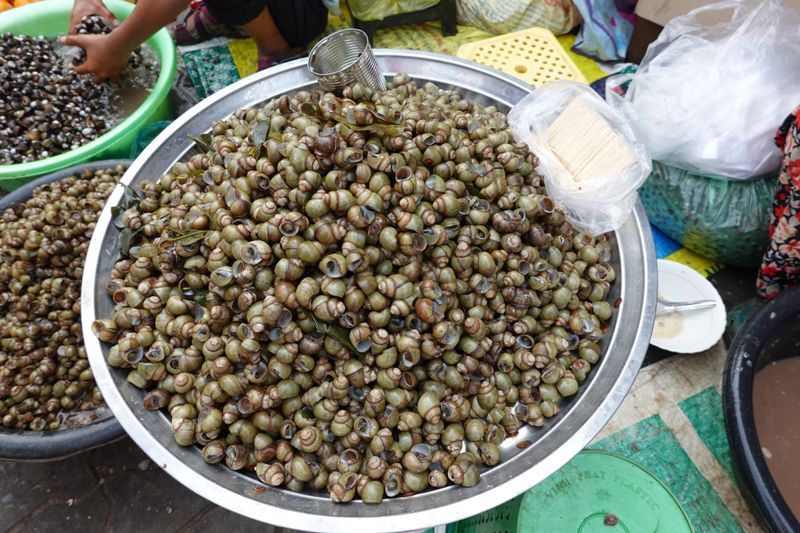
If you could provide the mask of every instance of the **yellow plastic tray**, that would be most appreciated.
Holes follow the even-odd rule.
[[[457,52],[458,56],[496,69],[515,76],[534,86],[538,86],[553,80],[572,80],[586,83],[586,79],[552,33],[547,29],[534,27],[529,29],[462,45]]]

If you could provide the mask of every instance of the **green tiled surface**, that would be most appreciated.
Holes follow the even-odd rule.
[[[715,388],[710,387],[678,404],[702,440],[729,476],[731,480],[735,482],[730,451],[725,428],[722,407],[722,398]]]

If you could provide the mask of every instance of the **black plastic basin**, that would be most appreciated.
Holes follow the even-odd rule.
[[[800,532],[800,524],[781,495],[769,471],[758,440],[754,420],[752,394],[755,373],[769,363],[789,357],[800,355],[800,286],[784,292],[764,306],[742,326],[730,348],[726,365],[723,386],[724,412],[728,438],[739,484],[755,512],[769,530],[775,532]]]

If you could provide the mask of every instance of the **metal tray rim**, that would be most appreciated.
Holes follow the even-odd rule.
[[[656,266],[652,237],[643,208],[638,202],[631,218],[616,234],[625,236],[626,253],[618,279],[624,299],[619,312],[631,309],[626,326],[630,341],[620,348],[616,326],[607,350],[620,359],[610,363],[607,355],[596,372],[603,380],[603,395],[596,398],[597,404],[583,423],[575,427],[573,418],[564,416],[548,432],[570,432],[556,446],[550,441],[536,453],[545,453],[547,457],[521,472],[509,473],[504,463],[489,471],[478,485],[469,489],[452,487],[405,498],[388,500],[378,507],[354,502],[343,506],[312,497],[269,488],[260,496],[246,490],[248,478],[220,467],[195,470],[189,464],[197,453],[190,449],[169,449],[171,445],[153,433],[164,429],[146,426],[150,419],[146,413],[135,413],[116,384],[106,363],[99,341],[92,336],[85,341],[95,377],[110,407],[128,433],[147,454],[173,477],[198,494],[226,508],[254,519],[280,526],[318,531],[407,531],[459,520],[491,508],[518,495],[553,473],[590,442],[614,413],[631,386],[643,359],[649,342],[655,312]],[[465,90],[512,104],[533,88],[515,78],[471,62],[437,54],[413,51],[375,50],[383,72],[394,72],[393,66],[419,64],[418,71],[410,73],[432,81],[461,86]],[[184,154],[190,143],[173,138],[192,119],[239,93],[239,106],[255,103],[256,88],[282,76],[297,83],[290,91],[312,86],[314,81],[301,59],[277,67],[240,81],[200,103],[165,130],[132,165],[123,180],[127,185],[157,154],[159,144],[174,157],[180,147]],[[104,231],[96,231],[90,245],[84,277],[82,298],[84,327],[87,332],[95,313],[96,276],[102,256],[109,257],[112,252],[103,248]],[[123,191],[120,186],[111,196],[97,228],[108,228],[111,221],[110,207],[119,201]],[[460,69],[464,76],[456,80],[436,71],[436,67]],[[508,461],[519,468],[522,455],[534,456],[535,445]],[[602,371],[609,363],[622,367],[618,374],[608,375]],[[626,266],[635,270],[641,279],[625,279]],[[277,504],[269,504],[257,498],[274,498]],[[491,85],[492,89],[481,92],[484,85]],[[505,93],[496,96],[494,88]]]

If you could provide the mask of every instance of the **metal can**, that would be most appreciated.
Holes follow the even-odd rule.
[[[386,90],[385,79],[381,73],[369,43],[366,33],[358,29],[351,28],[339,31],[325,37],[314,46],[309,55],[307,66],[324,90],[335,92],[339,92],[345,87],[357,82],[362,83],[373,89],[380,90]]]

